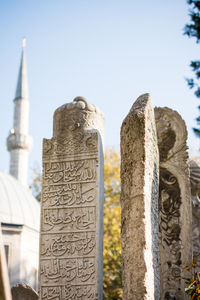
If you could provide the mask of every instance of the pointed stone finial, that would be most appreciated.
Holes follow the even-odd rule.
[[[22,48],[21,61],[18,76],[17,86],[16,88],[15,99],[24,99],[28,100],[28,86],[27,77],[26,64],[25,51],[24,51],[26,44],[26,38],[23,38],[22,43]]]
[[[22,41],[22,48],[24,49],[26,46],[26,38],[24,37]]]

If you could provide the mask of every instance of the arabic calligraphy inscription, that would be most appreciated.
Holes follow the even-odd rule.
[[[102,247],[101,242],[103,239],[101,233],[99,238],[99,231],[102,231],[103,216],[102,211],[104,202],[99,200],[100,196],[99,188],[100,174],[103,170],[101,161],[102,155],[99,149],[101,141],[97,131],[85,131],[83,122],[88,121],[83,118],[85,112],[80,109],[86,106],[73,104],[75,111],[69,109],[69,105],[64,106],[57,110],[53,120],[57,124],[54,128],[54,136],[51,140],[44,139],[43,146],[43,182],[42,191],[41,214],[40,255],[40,275],[39,280],[40,288],[40,300],[88,300],[100,300],[102,296],[99,287],[102,280],[99,265]],[[67,113],[70,113],[71,119],[74,113],[76,121],[72,131],[65,124],[69,121]],[[79,125],[78,120],[79,107],[81,116]],[[87,114],[91,117],[93,113],[96,114],[96,110]],[[60,115],[63,120],[59,120],[60,110],[62,115]],[[62,135],[57,131],[61,129]],[[91,121],[90,124],[96,123]]]

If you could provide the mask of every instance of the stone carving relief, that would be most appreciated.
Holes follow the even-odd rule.
[[[198,161],[191,160],[189,161],[190,175],[191,191],[193,204],[194,206],[199,204],[200,198],[200,162]]]
[[[53,156],[59,155],[63,155],[77,153],[87,153],[87,151],[93,152],[97,152],[97,147],[98,137],[96,132],[96,138],[94,138],[94,133],[87,133],[83,134],[82,132],[78,132],[74,134],[70,134],[68,137],[59,138],[59,139],[54,137],[50,140],[46,139],[44,139],[43,143],[43,147],[44,155],[55,155]]]
[[[193,250],[193,258],[197,263],[197,270],[199,273],[200,269],[200,169],[199,162],[193,161],[195,160],[191,160],[189,161],[190,173],[191,192],[192,196],[192,230]]]
[[[76,97],[73,102],[65,104],[57,109],[54,114],[54,122],[53,137],[61,137],[61,138],[65,137],[69,135],[69,137],[76,135],[77,132],[82,132],[85,130],[97,129],[100,133],[103,140],[104,134],[104,116],[98,108],[93,105],[88,103],[85,98],[81,97]]]
[[[96,299],[96,292],[94,287],[88,285],[74,286],[67,284],[66,285],[58,287],[50,286],[42,288],[41,293],[41,295],[42,299],[46,300],[53,299],[63,299],[67,300],[76,299],[86,300],[91,299]]]
[[[162,299],[167,299],[167,295],[174,296],[176,295],[177,286],[181,286],[181,267],[182,263],[181,258],[181,240],[180,235],[181,231],[180,216],[180,212],[181,198],[179,185],[176,177],[170,172],[164,168],[160,168],[160,185],[159,189],[160,195],[159,207],[160,217],[159,227],[160,233],[160,241],[162,250],[161,257],[165,256],[166,260],[164,265],[162,260],[161,263],[161,268],[162,272],[161,281],[165,290],[164,285],[170,289],[165,291],[165,298]],[[167,257],[171,259],[167,260]]]
[[[191,201],[189,177],[189,169],[187,163],[188,155],[186,151],[187,147],[186,144],[187,132],[184,122],[178,113],[168,108],[155,108],[155,114],[157,130],[159,151],[160,153],[160,175],[159,198],[159,228],[161,276],[161,300],[170,299],[183,300],[185,296],[184,289],[185,265],[191,264],[192,260],[191,235]]]
[[[49,184],[64,184],[64,183],[68,184],[72,182],[79,182],[83,183],[89,181],[95,181],[96,179],[96,166],[98,163],[98,158],[95,158],[91,159],[81,159],[83,160],[77,159],[78,160],[68,161],[64,160],[60,162],[60,160],[44,162],[43,165],[43,172],[44,176],[43,177],[45,181]],[[69,184],[68,187],[69,189]]]
[[[95,181],[88,186],[88,184],[84,182],[76,183],[67,182],[64,186],[62,184],[54,186],[45,186],[43,190],[43,200],[44,204],[47,200],[48,202],[49,207],[58,207],[60,206],[65,207],[69,207],[73,205],[89,204],[93,204],[94,201],[96,196],[95,183]],[[95,173],[95,177],[96,179],[96,175]]]
[[[98,115],[95,107],[88,104],[84,98],[79,97],[72,102],[57,109],[54,115],[54,137],[50,140],[44,139],[43,146],[43,178],[41,212],[40,264],[40,296],[41,300],[47,300],[52,299],[58,300],[71,299],[76,300],[81,299],[102,300],[102,245],[103,237],[101,228],[103,228],[103,198],[100,198],[100,182],[103,189],[102,169],[103,163],[99,152],[101,140],[96,128],[92,127],[95,123],[96,117],[103,121],[102,114]]]

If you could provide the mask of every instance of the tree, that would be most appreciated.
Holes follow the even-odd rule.
[[[191,7],[190,12],[189,10],[190,19],[191,23],[186,25],[184,29],[184,34],[188,36],[189,38],[193,37],[196,38],[196,42],[199,43],[200,41],[200,1],[198,0],[187,0],[187,2]],[[200,76],[200,60],[195,60],[197,61],[191,61],[190,66],[195,74],[195,81],[193,78],[187,79],[187,82],[190,88],[195,88],[195,92],[194,92],[197,97],[200,98],[200,88],[199,84]],[[196,128],[193,128],[194,132],[200,137],[200,129]],[[200,116],[195,120],[197,120],[197,124],[200,125]],[[200,110],[200,106],[198,106],[199,111]]]
[[[41,193],[42,177],[41,172],[39,166],[36,164],[32,169],[33,174],[32,175],[32,180],[33,180],[31,185],[30,187],[32,191],[34,197],[40,202],[41,200]]]
[[[122,299],[122,286],[121,279],[122,275],[121,256],[121,219],[120,196],[121,187],[120,182],[120,159],[117,153],[112,149],[108,149],[105,154],[104,181],[104,191],[105,195],[104,210],[104,253],[103,251],[104,259],[104,299],[111,300]]]
[[[122,275],[121,256],[121,239],[120,235],[121,231],[121,220],[120,197],[120,192],[121,188],[120,181],[120,159],[116,151],[112,149],[108,149],[105,153],[104,176],[104,191],[105,195],[104,210],[104,249],[103,253],[104,259],[104,270],[103,287],[104,299],[109,300],[118,300],[122,299],[122,286],[121,279]],[[37,166],[33,170],[33,178],[32,188],[34,196],[40,201],[41,193],[41,183],[42,179],[41,174]]]

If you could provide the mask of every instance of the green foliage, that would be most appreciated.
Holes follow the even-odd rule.
[[[200,1],[198,0],[189,0],[187,1],[191,8],[190,7],[189,14],[191,23],[186,25],[184,29],[184,34],[188,36],[189,38],[193,37],[195,38],[197,43],[199,43],[200,41]],[[198,60],[196,61],[191,61],[190,66],[195,75],[195,79],[191,78],[190,79],[186,79],[188,84],[189,88],[195,88],[195,92],[194,92],[197,97],[200,98],[200,88],[199,84],[200,76],[200,61]],[[200,129],[196,128],[193,128],[193,129],[196,135],[200,137]],[[197,123],[200,127],[200,117],[199,117],[195,120],[197,120]],[[200,105],[198,108],[199,108],[200,111]]]
[[[187,2],[190,6],[191,4],[191,8],[189,12],[189,15],[191,19],[191,23],[186,25],[184,29],[184,34],[188,35],[188,37],[194,37],[196,38],[196,42],[199,43],[200,41],[200,1],[198,0],[188,0]]]

